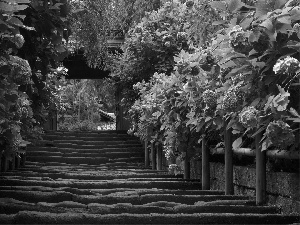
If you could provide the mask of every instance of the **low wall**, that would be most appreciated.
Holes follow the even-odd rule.
[[[300,173],[272,172],[267,172],[267,200],[268,204],[277,205],[281,206],[283,214],[296,213],[300,213]],[[244,195],[255,196],[255,185],[256,181],[255,168],[251,168],[240,166],[234,166],[234,195]],[[225,185],[224,172],[225,168],[223,163],[218,163],[210,162],[210,184],[212,190],[224,190]],[[201,161],[197,160],[191,160],[191,179],[201,179]]]

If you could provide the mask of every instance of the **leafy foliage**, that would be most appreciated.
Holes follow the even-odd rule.
[[[213,1],[208,4],[211,20],[220,19],[212,23],[214,27],[209,29],[211,32],[209,41],[204,43],[189,33],[189,29],[199,22],[199,18],[191,16],[190,8],[195,9],[197,4],[205,4],[201,1],[189,1],[183,4],[175,1],[167,3],[159,10],[144,18],[142,23],[133,28],[130,38],[126,40],[125,52],[119,59],[118,71],[116,76],[129,87],[131,83],[138,81],[133,90],[138,89],[140,98],[134,103],[130,111],[133,122],[132,132],[144,139],[158,140],[164,143],[167,157],[180,154],[184,158],[193,155],[204,134],[215,144],[222,145],[224,129],[231,129],[233,134],[236,139],[233,144],[233,148],[240,148],[245,144],[245,140],[252,140],[259,132],[264,134],[261,140],[263,150],[281,148],[279,149],[296,150],[299,145],[299,133],[297,129],[299,125],[299,88],[297,84],[300,72],[299,67],[299,34],[300,6],[297,1],[265,1],[259,0],[248,5],[240,0],[227,0],[225,1]],[[165,58],[166,49],[161,55],[159,49],[170,48],[178,46]],[[180,14],[173,18],[177,11],[173,4],[177,3],[184,16],[180,19]],[[178,45],[178,37],[185,37],[186,45]],[[178,17],[184,25],[179,29],[175,28]],[[166,23],[164,18],[173,19],[173,23]],[[273,138],[281,134],[283,138],[277,140]],[[152,71],[144,65],[152,65]],[[144,52],[150,52],[145,58]],[[151,16],[156,19],[151,22]],[[158,12],[165,12],[161,16]],[[205,25],[198,29],[204,29]],[[131,81],[125,83],[126,79]],[[130,99],[125,95],[126,100]]]
[[[0,141],[0,145],[4,155],[9,156],[16,153],[20,146],[26,146],[29,142],[24,140],[38,137],[42,131],[42,126],[47,114],[45,111],[55,97],[53,92],[60,76],[56,71],[59,62],[66,54],[66,49],[62,46],[63,30],[67,27],[61,14],[63,5],[57,1],[18,0],[1,0],[0,18],[1,22],[0,31],[0,93],[0,132],[1,136]]]

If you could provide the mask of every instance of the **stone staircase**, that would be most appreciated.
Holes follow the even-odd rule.
[[[44,135],[44,140],[39,142],[38,145],[27,147],[27,166],[16,171],[11,171],[0,174],[0,224],[291,224],[299,222],[299,216],[293,215],[282,215],[279,208],[275,206],[255,206],[255,200],[247,196],[226,196],[222,191],[200,190],[202,184],[198,181],[188,181],[179,176],[173,176],[164,171],[154,171],[144,167],[143,148],[137,139],[129,136],[125,133],[113,131],[101,132],[52,132]]]

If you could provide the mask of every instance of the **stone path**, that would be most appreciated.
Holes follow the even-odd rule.
[[[155,171],[143,168],[143,147],[137,139],[120,132],[59,132],[47,133],[37,146],[28,147],[27,164],[25,168],[0,174],[0,224],[290,224],[299,222],[299,217],[290,215],[282,215],[279,208],[275,206],[255,206],[255,200],[247,196],[227,196],[221,191],[208,191],[200,190],[202,184],[198,181],[185,181],[179,176],[170,175],[165,171]]]

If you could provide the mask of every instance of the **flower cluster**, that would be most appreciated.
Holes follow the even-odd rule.
[[[243,74],[244,73],[240,73],[236,75],[231,77],[232,83],[234,85],[236,85],[241,82],[245,82],[247,75]]]
[[[295,139],[295,135],[293,134],[291,129],[289,125],[281,120],[277,120],[277,121],[270,122],[266,130],[266,135],[274,146],[281,148],[279,149],[284,149],[288,146],[294,143]]]
[[[22,84],[29,83],[32,71],[31,73],[31,68],[27,60],[21,58],[17,56],[10,56],[11,63],[12,67],[12,74],[15,80],[18,84]]]
[[[217,93],[211,90],[207,90],[205,91],[204,91],[202,95],[204,103],[206,104],[208,108],[212,108],[216,107],[217,103],[217,99],[218,97]]]
[[[136,26],[134,32],[137,33],[142,33],[143,31],[143,27],[139,26]]]
[[[247,128],[253,128],[257,126],[259,117],[258,118],[259,111],[252,106],[251,106],[244,108],[239,114],[239,122],[245,126]]]
[[[229,33],[229,42],[236,52],[244,53],[245,54],[249,53],[249,52],[251,49],[252,48],[248,40],[248,33],[242,30],[244,29],[238,25],[237,25],[233,27]]]
[[[193,7],[194,3],[194,1],[190,0],[186,2],[186,6],[189,8]]]
[[[300,33],[300,24],[299,23],[295,23],[293,27],[294,32],[299,33]]]
[[[181,174],[182,174],[183,171],[182,171],[181,167],[176,164],[170,164],[168,169],[171,174],[176,174],[174,175]]]
[[[277,60],[276,64],[274,65],[273,70],[276,73],[274,74],[285,75],[294,75],[300,68],[300,62],[296,59],[292,57],[288,56],[283,59],[281,59]]]
[[[179,32],[178,31],[177,36],[178,41],[184,41],[188,38],[188,34],[185,32]]]
[[[23,45],[25,42],[24,37],[20,34],[16,34],[14,37],[14,43],[19,50]]]
[[[225,93],[222,104],[222,108],[227,112],[232,112],[236,111],[237,108],[243,104],[244,94],[240,88],[240,85],[236,85],[238,86],[233,86],[228,89]]]

